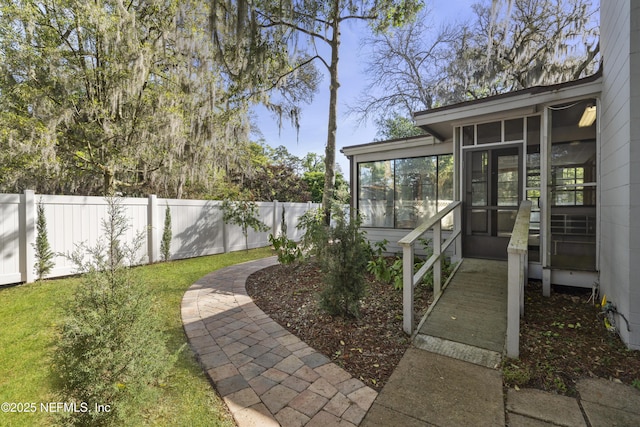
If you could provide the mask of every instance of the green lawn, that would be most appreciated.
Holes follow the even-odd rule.
[[[62,319],[64,306],[72,300],[79,278],[66,278],[19,286],[0,290],[0,402],[35,403],[38,410],[34,413],[10,413],[0,412],[0,425],[21,426],[52,425],[57,417],[40,411],[40,403],[57,402],[51,372],[51,357],[55,348],[56,328]],[[222,401],[215,394],[188,347],[181,355],[153,407],[141,408],[136,419],[130,420],[132,425],[162,425],[191,426],[234,425]],[[155,295],[163,324],[169,338],[168,347],[171,352],[179,349],[186,341],[180,317],[180,302],[185,291],[197,280],[211,271],[231,265],[272,255],[270,247],[252,250],[157,264],[136,268],[140,285],[148,287]]]

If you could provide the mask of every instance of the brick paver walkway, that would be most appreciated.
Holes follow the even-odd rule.
[[[276,263],[273,257],[216,270],[194,283],[185,294],[182,301],[182,319],[191,347],[240,427],[277,425],[288,426],[346,426],[359,425],[378,393],[336,365],[275,322],[256,306],[245,290],[246,278],[254,272]]]

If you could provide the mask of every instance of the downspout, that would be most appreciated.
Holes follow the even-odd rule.
[[[351,188],[350,195],[350,209],[352,217],[358,214],[357,205],[357,200],[358,186],[355,161],[354,160],[354,156],[346,156],[349,161],[350,169],[350,190]]]
[[[456,126],[453,133],[453,144],[454,166],[453,189],[454,189],[453,200],[456,201],[461,201],[462,187],[462,180],[463,162],[461,156],[461,139],[460,134],[462,127]]]
[[[601,214],[601,187],[602,183],[601,178],[602,169],[601,162],[601,124],[600,115],[602,111],[601,101],[599,97],[596,100],[596,181],[596,239],[596,254],[595,267],[598,274],[598,283],[599,285],[600,273],[601,234],[600,233],[601,228],[600,223],[602,217]]]

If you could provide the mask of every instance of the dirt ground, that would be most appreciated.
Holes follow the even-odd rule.
[[[304,263],[294,267],[277,265],[255,273],[247,280],[247,291],[261,309],[284,327],[337,364],[378,391],[383,387],[409,345],[409,340],[402,330],[402,293],[389,284],[377,281],[368,274],[369,289],[361,307],[361,317],[357,319],[345,319],[328,315],[317,306],[317,296],[324,285],[320,271],[314,263]],[[543,298],[540,282],[530,282],[526,289],[525,315],[521,325],[521,354],[519,360],[505,360],[503,368],[505,387],[532,387],[567,395],[575,395],[575,382],[582,377],[602,377],[620,381],[640,388],[640,352],[627,350],[617,335],[606,330],[600,308],[589,302],[590,290],[570,288],[554,287],[550,298]],[[419,286],[416,293],[416,321],[420,320],[432,300],[432,291],[424,286]]]

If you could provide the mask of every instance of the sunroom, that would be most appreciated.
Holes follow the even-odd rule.
[[[602,77],[597,76],[552,86],[538,87],[416,113],[413,120],[429,135],[346,147],[342,151],[351,161],[352,205],[363,217],[363,225],[371,241],[389,240],[388,251],[398,251],[397,242],[414,228],[454,201],[461,201],[461,254],[450,254],[456,257],[507,259],[507,247],[520,203],[524,200],[532,201],[528,249],[529,277],[542,279],[546,290],[551,283],[590,287],[597,279],[599,253],[598,206],[598,160],[599,152],[598,109]],[[449,215],[442,223],[443,233],[452,226],[453,216]]]

